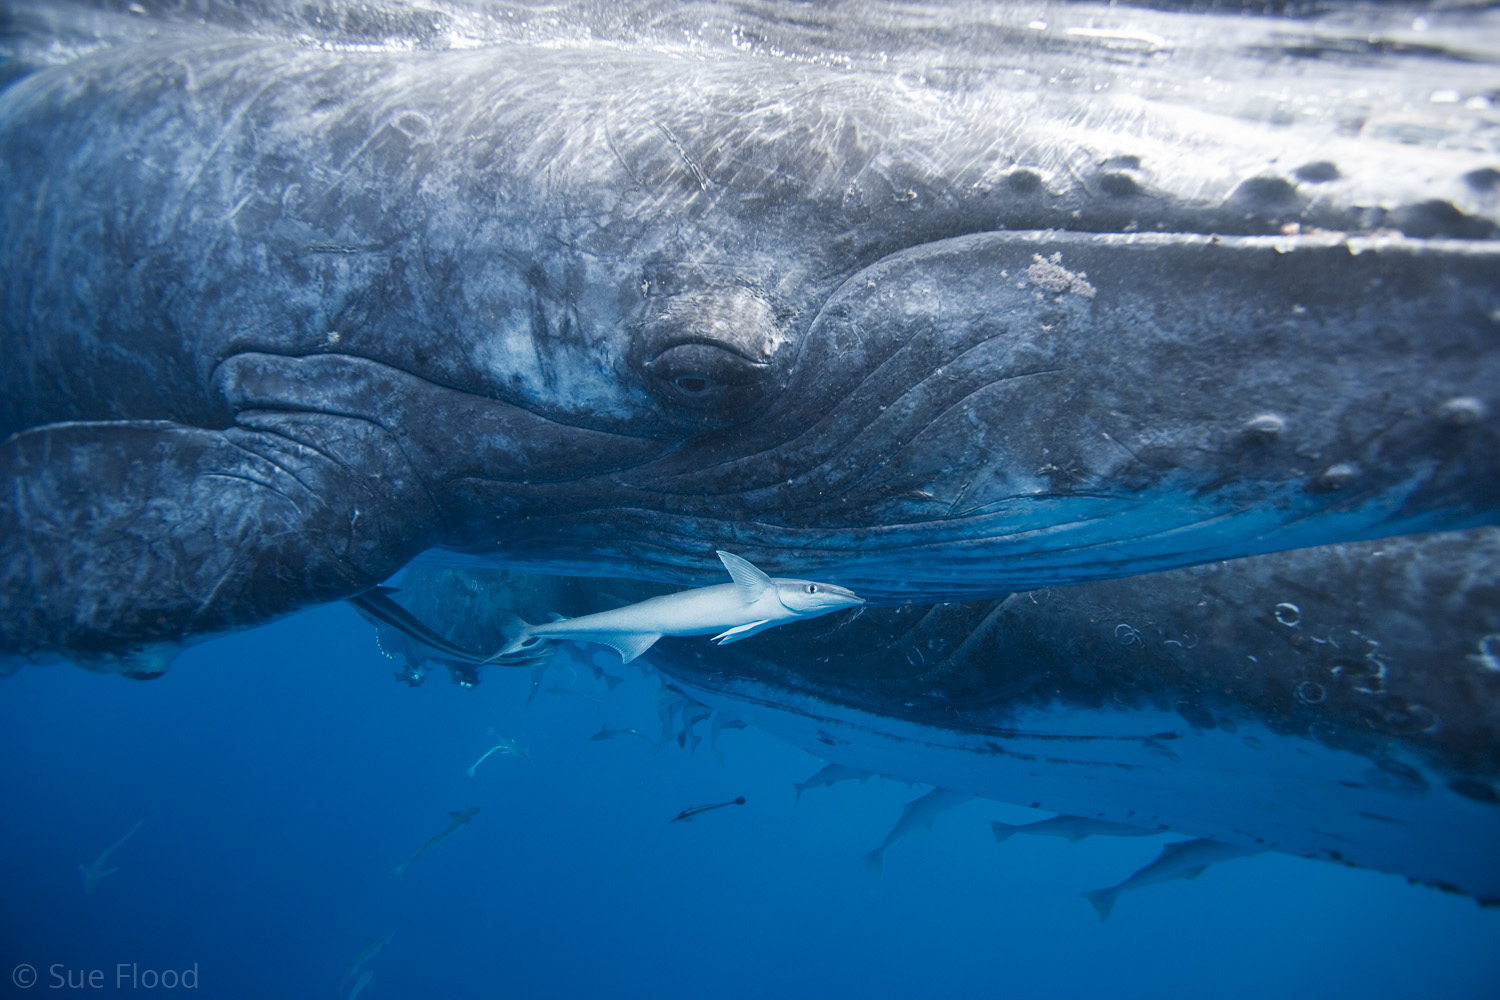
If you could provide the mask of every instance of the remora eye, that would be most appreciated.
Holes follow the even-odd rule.
[[[808,594],[813,594],[817,592],[817,586],[814,584],[808,584],[805,589]]]

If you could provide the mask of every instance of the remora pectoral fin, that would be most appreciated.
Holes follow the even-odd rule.
[[[721,645],[735,642],[748,637],[773,626],[771,620],[761,620],[734,627],[713,637],[713,641]]]
[[[747,604],[753,604],[768,592],[774,592],[775,584],[768,575],[743,558],[720,549],[717,554],[732,578],[742,600]]]

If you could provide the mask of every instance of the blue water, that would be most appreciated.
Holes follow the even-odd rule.
[[[493,672],[473,691],[434,678],[416,690],[395,682],[366,625],[338,605],[187,651],[162,679],[144,684],[67,668],[29,669],[0,682],[0,752],[5,762],[0,832],[0,951],[6,996],[92,995],[333,998],[366,937],[395,936],[366,967],[374,973],[361,1000],[389,997],[937,996],[1280,997],[1500,997],[1500,912],[1393,877],[1283,856],[1257,856],[1212,868],[1201,879],[1126,892],[1106,925],[1078,893],[1117,882],[1156,855],[1159,841],[1020,837],[996,846],[986,821],[1024,822],[1045,814],[978,799],[940,817],[932,832],[893,846],[880,879],[859,862],[923,788],[876,780],[808,791],[797,804],[792,787],[822,763],[754,729],[721,733],[722,765],[709,750],[587,739],[605,723],[656,734],[655,679],[635,670],[616,693],[555,667],[544,686],[571,686],[586,696],[543,692],[527,711],[528,674]],[[145,823],[112,857],[119,870],[87,895],[79,871],[140,820]],[[476,805],[480,814],[394,877],[391,870],[447,825],[446,813]],[[142,972],[197,969],[198,989],[145,988]],[[493,730],[526,748],[532,760],[495,754],[467,776]],[[680,809],[740,796],[749,802],[669,826]],[[56,987],[60,976],[102,971],[100,989]],[[11,982],[22,962],[38,971],[30,990]],[[137,984],[116,985],[118,964],[135,963]]]

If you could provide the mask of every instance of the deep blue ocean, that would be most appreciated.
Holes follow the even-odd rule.
[[[931,832],[895,844],[878,879],[861,862],[924,787],[877,779],[793,793],[823,762],[751,728],[720,733],[721,764],[705,741],[693,754],[671,742],[656,753],[643,739],[589,740],[604,725],[657,735],[656,676],[633,666],[613,694],[561,654],[528,710],[529,673],[494,669],[471,691],[435,676],[418,689],[396,682],[367,625],[340,604],[188,650],[162,679],[141,683],[64,667],[26,669],[0,682],[0,745],[6,762],[0,823],[0,946],[6,996],[337,997],[367,939],[391,938],[364,966],[362,997],[939,997],[1492,998],[1500,995],[1500,912],[1390,876],[1273,854],[1220,864],[1199,878],[1125,892],[1108,924],[1078,894],[1117,882],[1156,855],[1157,838],[1064,840],[1019,836],[997,846],[987,821],[1026,822],[1046,814],[978,798],[939,817]],[[87,894],[79,865],[87,865],[142,821],[108,861],[119,870]],[[448,826],[447,813],[475,806],[480,813],[395,876],[391,870]],[[683,808],[743,797],[747,805],[669,824]],[[531,758],[497,754],[466,771],[495,740],[489,730],[515,741]]]

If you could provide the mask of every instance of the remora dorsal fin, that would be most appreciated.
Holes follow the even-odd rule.
[[[742,600],[747,604],[752,604],[769,591],[774,592],[775,585],[768,575],[743,558],[728,552],[717,550],[717,554],[732,578]]]

